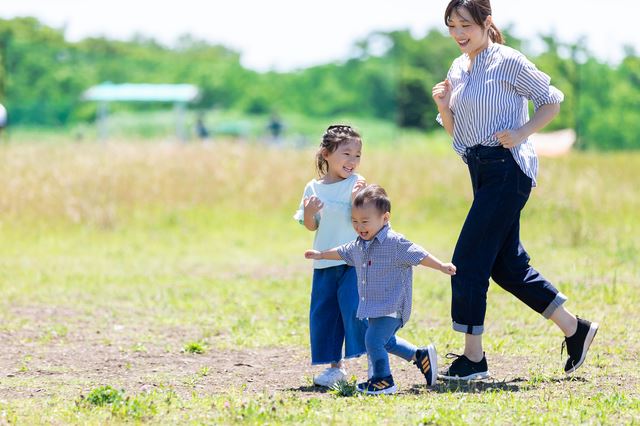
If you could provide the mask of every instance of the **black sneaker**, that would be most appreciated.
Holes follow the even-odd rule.
[[[576,332],[570,337],[566,337],[562,345],[561,354],[566,346],[568,357],[564,368],[565,374],[571,374],[582,365],[586,357],[589,348],[599,328],[599,323],[592,323],[586,320],[578,318],[578,323]]]
[[[434,345],[429,345],[425,348],[421,348],[416,351],[416,360],[414,363],[425,377],[428,386],[432,386],[436,383],[437,375],[437,353]]]
[[[366,382],[357,385],[357,390],[366,394],[374,395],[385,394],[394,394],[397,389],[394,383],[392,375],[385,377],[377,379],[378,378],[372,378]]]
[[[486,358],[483,353],[482,361],[477,362],[473,362],[464,355],[459,355],[450,353],[445,356],[450,359],[455,358],[455,359],[448,369],[439,375],[438,377],[445,380],[477,380],[489,378],[490,376],[488,369]]]

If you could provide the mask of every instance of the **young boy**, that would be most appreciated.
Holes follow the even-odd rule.
[[[367,382],[358,384],[358,390],[368,394],[394,394],[396,387],[390,370],[388,352],[409,361],[413,361],[424,376],[429,386],[434,385],[437,377],[437,354],[433,344],[420,349],[395,334],[408,321],[411,312],[412,292],[412,267],[420,264],[453,276],[457,268],[451,263],[444,263],[428,253],[425,249],[413,243],[391,229],[389,224],[391,204],[384,189],[377,185],[368,185],[357,194],[352,204],[352,224],[358,236],[356,240],[326,251],[309,250],[304,253],[307,259],[322,259],[343,260],[349,265],[355,266],[358,279],[359,302],[357,316],[361,319],[368,319],[368,326],[365,336],[366,350],[373,368],[373,375]]]

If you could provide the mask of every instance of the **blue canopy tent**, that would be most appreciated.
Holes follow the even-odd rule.
[[[82,97],[83,100],[99,102],[98,114],[99,138],[103,140],[107,137],[107,114],[109,102],[173,102],[176,113],[176,135],[182,141],[186,140],[184,120],[186,104],[197,99],[199,95],[199,87],[188,84],[115,84],[107,82],[92,87],[85,91]]]

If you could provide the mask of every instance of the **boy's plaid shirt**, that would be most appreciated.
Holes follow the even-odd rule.
[[[356,316],[361,319],[368,318],[375,318],[395,314],[401,319],[403,326],[408,320],[411,313],[412,289],[412,268],[420,263],[429,253],[422,247],[413,243],[391,229],[387,223],[376,235],[372,240],[368,241],[363,240],[359,237],[353,241],[338,247],[337,252],[347,264],[355,267],[358,279],[359,304]]]

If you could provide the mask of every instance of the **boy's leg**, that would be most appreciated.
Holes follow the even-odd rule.
[[[399,319],[388,317],[381,317],[379,318],[369,318],[367,330],[365,336],[365,341],[367,352],[373,366],[373,377],[376,378],[391,376],[388,353],[386,347],[390,340],[394,335],[401,323]]]

